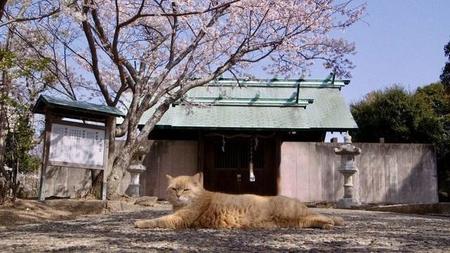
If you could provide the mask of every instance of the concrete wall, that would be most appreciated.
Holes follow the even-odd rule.
[[[198,145],[197,141],[155,141],[150,152],[144,161],[144,165],[148,168],[140,177],[141,183],[141,187],[140,191],[143,195],[156,196],[162,199],[166,199],[167,180],[165,176],[167,174],[172,176],[187,175],[192,175],[196,173],[198,169]]]
[[[432,146],[423,144],[390,144],[368,143],[355,143],[354,145],[362,149],[362,154],[355,159],[359,170],[354,177],[354,194],[363,203],[433,203],[438,202],[437,189],[437,178],[435,154]],[[283,142],[281,148],[280,176],[279,181],[279,194],[297,198],[302,201],[308,202],[327,201],[334,202],[343,197],[343,177],[338,171],[340,164],[340,159],[332,150],[337,144],[290,142]]]

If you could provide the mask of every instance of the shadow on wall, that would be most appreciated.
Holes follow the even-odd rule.
[[[363,149],[363,153],[356,160],[359,170],[355,177],[355,190],[358,194],[359,199],[363,203],[383,203],[387,204],[402,203],[438,203],[437,189],[436,160],[434,150],[432,145],[420,144],[399,144],[377,143],[356,143],[355,145]]]
[[[158,174],[154,171],[158,164],[157,155],[157,150],[159,150],[158,141],[152,142],[150,150],[143,161],[143,165],[147,168],[140,176],[140,191],[141,195],[150,196],[155,196],[155,189],[159,187],[157,186],[158,182],[157,177]]]
[[[354,196],[364,203],[438,203],[437,189],[436,160],[433,145],[421,144],[353,143],[362,149],[361,155],[356,157],[356,164],[359,170],[354,177]],[[290,196],[306,202],[318,202],[323,201],[334,202],[343,197],[343,177],[339,171],[341,164],[340,157],[333,153],[334,144],[318,143],[284,142],[281,148],[282,153],[280,165],[280,194]]]
[[[165,176],[167,174],[172,176],[187,175],[194,175],[198,170],[198,141],[154,141],[150,151],[143,163],[147,169],[141,176],[141,195],[152,196],[156,196],[161,199],[165,199],[166,197],[167,180]]]
[[[91,171],[85,169],[67,168],[63,167],[49,166],[47,169],[45,185],[45,192],[46,197],[63,197],[78,198],[85,197],[88,195],[92,185]]]
[[[393,166],[390,175],[386,175],[386,180],[389,184],[385,194],[386,203],[434,203],[438,202],[437,175],[436,157],[433,147],[431,146],[408,144],[390,144],[393,145],[401,145],[396,149],[404,149],[398,157],[391,157],[387,156],[384,161]],[[397,164],[402,164],[411,170],[405,171],[394,167],[395,162],[386,160],[397,158]],[[401,180],[397,179],[398,184],[394,183],[396,178],[400,178]],[[394,175],[394,179],[390,178]]]
[[[354,177],[354,195],[363,203],[438,203],[437,188],[437,178],[435,153],[432,145],[422,144],[359,143],[353,144],[362,149],[361,155],[356,157],[356,164],[359,170]],[[279,171],[278,194],[293,197],[305,202],[335,202],[343,197],[343,177],[339,171],[341,164],[340,157],[334,154],[335,143],[293,142],[282,142]],[[195,174],[198,169],[198,141],[155,141],[143,163],[147,169],[141,176],[141,195],[154,196],[164,199],[166,195],[167,181],[164,175],[169,174],[173,176]],[[46,188],[47,192],[46,196],[69,197],[83,197],[88,193],[92,184],[91,171],[82,169],[62,168],[48,168]],[[125,176],[121,183],[121,189],[124,193],[130,182],[129,172],[125,172]]]
[[[101,171],[102,170],[97,170],[52,166],[48,166],[46,173],[45,189],[46,197],[77,198],[82,198],[87,196],[91,192],[93,184],[92,182]],[[130,183],[130,174],[126,171],[124,171],[124,176],[119,187],[119,193],[124,194]],[[115,151],[120,152],[121,147],[124,143],[124,141],[116,141]],[[101,175],[99,179],[101,183]]]

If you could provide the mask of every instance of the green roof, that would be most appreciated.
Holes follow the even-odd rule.
[[[67,111],[73,114],[89,114],[101,116],[126,116],[123,112],[118,109],[114,107],[104,105],[100,105],[82,101],[71,100],[59,98],[54,97],[46,95],[40,95],[33,109],[33,112],[36,113],[44,114],[46,109],[47,108],[54,111],[62,110]]]
[[[242,80],[238,82],[233,79],[219,79],[206,86],[198,87],[190,90],[182,100],[176,102],[165,114],[156,127],[161,128],[242,129],[257,129],[266,130],[270,129],[285,130],[298,130],[317,129],[332,130],[355,129],[357,125],[350,112],[349,108],[340,92],[341,88],[350,82],[346,80],[247,80]],[[140,124],[144,124],[152,114],[153,110],[149,110],[141,117]],[[297,100],[297,89],[300,91]]]

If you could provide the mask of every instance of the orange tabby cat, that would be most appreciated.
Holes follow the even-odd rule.
[[[139,228],[169,228],[173,229],[186,228],[270,228],[281,227],[318,228],[329,229],[336,225],[343,225],[342,218],[335,217],[331,218],[315,213],[307,208],[304,204],[294,199],[282,196],[274,196],[268,197],[249,194],[237,195],[212,192],[204,190],[200,182],[200,173],[193,176],[180,176],[174,178],[168,175],[167,176],[169,182],[168,191],[169,201],[173,206],[175,213],[150,220],[139,220],[135,222],[135,226]]]

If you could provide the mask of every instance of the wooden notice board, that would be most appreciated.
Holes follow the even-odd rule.
[[[58,166],[70,168],[93,169],[102,170],[102,191],[101,195],[102,200],[106,200],[106,175],[105,171],[107,167],[108,159],[109,142],[108,120],[106,120],[104,125],[96,125],[86,124],[69,121],[65,121],[51,115],[46,115],[45,144],[44,142],[43,161],[40,181],[39,196],[39,200],[44,201],[45,197],[44,188],[45,190],[46,172],[47,166]],[[109,124],[115,124],[113,119]]]
[[[34,113],[45,115],[45,132],[43,154],[39,192],[39,200],[45,200],[45,190],[46,172],[47,166],[58,166],[62,167],[100,170],[102,175],[102,189],[101,196],[102,200],[106,200],[106,194],[108,162],[108,157],[109,151],[113,152],[114,148],[116,117],[123,117],[126,115],[115,107],[68,99],[46,95],[40,95],[36,103],[33,108]]]
[[[49,158],[49,165],[60,166],[78,167],[82,168],[97,169],[103,170],[106,142],[107,140],[104,127],[91,125],[84,125],[65,122],[51,123]]]

